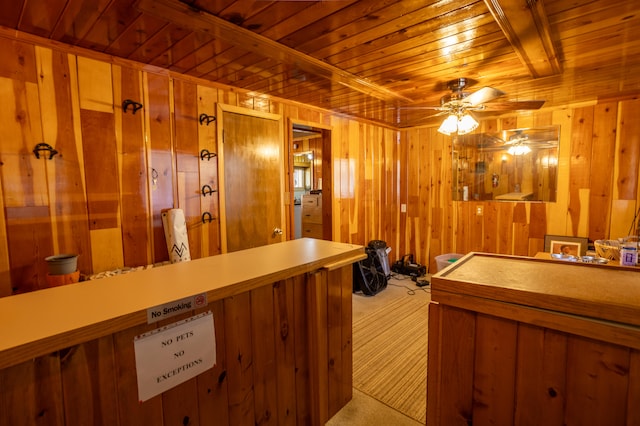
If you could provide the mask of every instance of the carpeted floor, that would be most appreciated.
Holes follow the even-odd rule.
[[[355,389],[414,419],[422,424],[426,423],[426,377],[428,304],[430,300],[429,287],[418,288],[412,281],[392,279],[388,288],[374,296],[353,295],[353,385]]]

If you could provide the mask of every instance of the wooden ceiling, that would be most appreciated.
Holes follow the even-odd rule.
[[[446,82],[463,76],[475,84],[468,91],[490,85],[506,93],[499,101],[543,100],[550,106],[608,98],[632,97],[640,93],[640,14],[636,0],[511,0],[277,0],[0,0],[0,25],[70,45],[78,46],[185,74],[242,88],[266,96],[276,96],[401,128],[427,123],[436,111],[417,108],[440,105],[440,98],[448,93]]]

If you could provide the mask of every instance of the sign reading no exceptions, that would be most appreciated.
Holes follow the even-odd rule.
[[[192,378],[213,367],[216,361],[215,329],[212,312],[204,313],[136,337],[134,343],[139,401],[143,402],[176,386]]]

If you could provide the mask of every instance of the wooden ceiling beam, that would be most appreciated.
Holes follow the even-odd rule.
[[[198,31],[206,33],[218,39],[228,42],[241,49],[259,54],[265,57],[274,58],[308,73],[323,77],[357,91],[373,97],[387,101],[411,101],[410,99],[381,86],[343,70],[258,34],[226,21],[211,14],[197,10],[175,0],[139,0],[136,4],[137,9],[175,24]]]
[[[532,77],[537,78],[561,74],[561,65],[550,33],[549,24],[542,0],[484,0],[491,13],[521,60],[528,69]]]

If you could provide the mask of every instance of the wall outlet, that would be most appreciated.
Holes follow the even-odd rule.
[[[483,206],[476,206],[476,215],[479,216],[483,216]]]
[[[406,204],[401,204],[401,211],[402,213],[406,213],[407,209]]]

